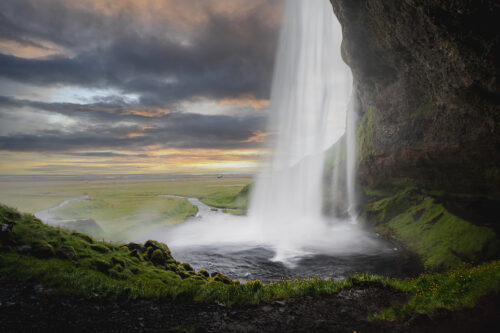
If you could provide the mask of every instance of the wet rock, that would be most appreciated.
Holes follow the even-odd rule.
[[[62,259],[72,260],[76,255],[74,248],[70,246],[61,246],[56,252],[56,256]]]

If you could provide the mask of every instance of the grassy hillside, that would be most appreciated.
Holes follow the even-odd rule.
[[[500,261],[494,261],[477,266],[463,264],[458,268],[449,272],[424,274],[416,278],[401,280],[384,278],[365,274],[348,277],[338,281],[319,279],[280,281],[266,285],[259,281],[253,281],[243,284],[231,280],[220,273],[209,273],[203,270],[195,272],[188,263],[180,263],[173,258],[166,244],[151,241],[141,244],[130,243],[119,245],[96,241],[87,235],[45,225],[31,215],[18,213],[15,209],[0,205],[0,279],[14,279],[18,281],[39,281],[52,293],[75,295],[87,297],[98,295],[109,297],[145,298],[187,300],[209,302],[222,302],[226,304],[251,304],[273,299],[306,296],[318,296],[335,293],[363,281],[382,283],[407,292],[410,296],[406,304],[373,315],[373,318],[396,319],[410,315],[415,312],[432,313],[440,307],[455,310],[471,306],[483,295],[500,291]]]
[[[441,203],[434,196],[414,188],[409,188],[395,193],[379,192],[368,192],[372,199],[366,207],[367,219],[375,225],[375,229],[383,235],[399,241],[412,251],[418,254],[426,268],[434,270],[445,270],[457,267],[464,262],[478,262],[491,259],[497,259],[500,253],[500,246],[497,235],[492,228],[474,224],[453,214]]]

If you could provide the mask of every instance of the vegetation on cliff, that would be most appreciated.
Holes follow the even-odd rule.
[[[371,202],[366,205],[366,217],[374,226],[377,231],[383,235],[398,241],[410,250],[418,254],[427,269],[438,270],[444,270],[456,267],[464,262],[477,262],[497,258],[500,251],[500,245],[495,231],[488,227],[476,225],[457,216],[448,211],[444,204],[440,203],[428,193],[414,188],[407,188],[401,191],[392,194],[368,191],[372,196]]]

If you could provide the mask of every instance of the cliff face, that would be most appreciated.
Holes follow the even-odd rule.
[[[452,192],[496,195],[500,194],[500,142],[499,125],[500,121],[498,72],[500,57],[498,17],[500,17],[500,5],[495,1],[469,0],[458,1],[440,0],[331,0],[333,8],[343,27],[344,40],[342,50],[344,59],[353,72],[360,115],[360,125],[358,133],[359,176],[363,186],[374,189],[402,187],[410,185],[428,189]]]

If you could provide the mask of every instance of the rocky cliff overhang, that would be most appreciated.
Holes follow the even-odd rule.
[[[358,149],[359,177],[364,186],[372,188],[404,187],[409,185],[452,192],[500,195],[500,155],[499,151],[500,93],[498,82],[498,67],[500,56],[498,19],[500,15],[500,5],[497,1],[399,0],[331,0],[334,10],[342,25],[344,38],[342,49],[343,57],[353,72],[361,120],[358,132]]]

